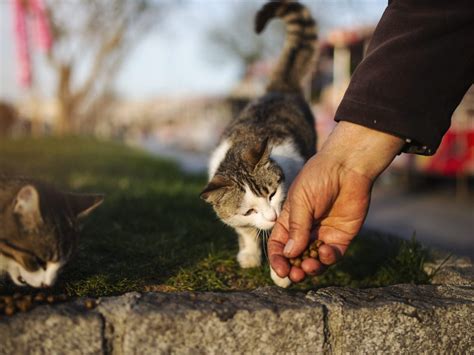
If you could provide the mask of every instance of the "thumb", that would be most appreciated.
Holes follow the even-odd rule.
[[[289,239],[283,251],[285,256],[290,258],[292,257],[296,257],[302,253],[307,248],[310,238],[310,234],[313,223],[313,213],[309,203],[305,203],[305,199],[304,199],[293,196],[289,200]]]

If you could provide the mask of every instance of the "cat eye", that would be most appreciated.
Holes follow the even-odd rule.
[[[47,263],[43,260],[38,257],[36,257],[35,260],[36,262],[39,266],[40,267],[44,270],[46,270],[46,267]]]
[[[18,276],[17,279],[17,281],[21,284],[25,285],[27,284],[25,280],[24,280],[22,276]]]
[[[276,192],[276,190],[269,195],[269,200],[270,200],[275,196]]]
[[[254,213],[256,213],[256,210],[254,209],[249,209],[244,215],[244,216],[248,216]]]

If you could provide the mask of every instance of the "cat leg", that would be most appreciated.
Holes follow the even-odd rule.
[[[289,287],[291,284],[291,280],[287,277],[282,278],[278,276],[271,266],[270,267],[270,271],[271,277],[275,284],[280,287],[285,288]]]
[[[248,268],[257,267],[261,265],[261,250],[259,238],[257,234],[257,230],[252,228],[237,228],[237,232],[239,236],[239,252],[237,255],[237,259],[239,263],[242,268]]]

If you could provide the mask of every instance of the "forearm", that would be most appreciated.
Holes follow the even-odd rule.
[[[329,137],[318,154],[322,155],[326,155],[345,168],[365,176],[373,181],[380,173],[384,171],[402,149],[404,142],[401,138],[382,132],[349,122],[342,121],[338,124]]]
[[[427,155],[434,154],[450,124],[452,114],[473,81],[474,73],[474,48],[471,43],[474,36],[474,8],[472,0],[427,1],[405,0],[390,1],[388,6],[374,32],[364,58],[352,74],[350,83],[335,115],[335,120],[355,123],[407,139],[403,152]]]

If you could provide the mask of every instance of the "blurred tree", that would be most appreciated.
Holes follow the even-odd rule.
[[[224,16],[223,21],[217,22],[210,26],[207,37],[208,44],[211,49],[208,53],[209,59],[213,62],[219,64],[229,60],[239,62],[241,69],[241,75],[245,74],[247,67],[253,63],[263,58],[275,57],[280,52],[284,37],[284,29],[283,24],[278,21],[270,22],[268,28],[262,34],[258,35],[254,32],[254,16],[265,1],[242,1],[229,3],[230,12],[231,16]]]
[[[209,60],[217,64],[222,64],[226,62],[238,62],[244,74],[249,65],[259,60],[267,58],[276,58],[281,51],[284,38],[284,27],[281,21],[271,21],[262,34],[258,35],[254,32],[254,16],[266,0],[255,0],[253,1],[229,1],[226,5],[229,11],[221,16],[221,20],[209,25],[207,37],[208,43],[206,49]],[[321,39],[328,30],[340,27],[358,26],[362,24],[374,23],[377,19],[386,4],[386,0],[375,0],[371,1],[359,0],[340,0],[336,1],[320,0],[301,0],[310,10],[317,22]]]
[[[0,137],[7,137],[11,132],[12,127],[16,122],[18,118],[17,112],[14,106],[9,103],[0,100]]]
[[[47,10],[50,19],[53,38],[53,46],[48,55],[48,61],[56,75],[57,79],[54,94],[58,104],[57,121],[57,134],[64,134],[82,129],[81,124],[86,120],[90,120],[90,114],[97,111],[98,107],[103,104],[105,98],[110,90],[118,71],[126,58],[157,22],[159,17],[172,2],[158,2],[150,0],[89,0],[79,1],[47,0]]]

